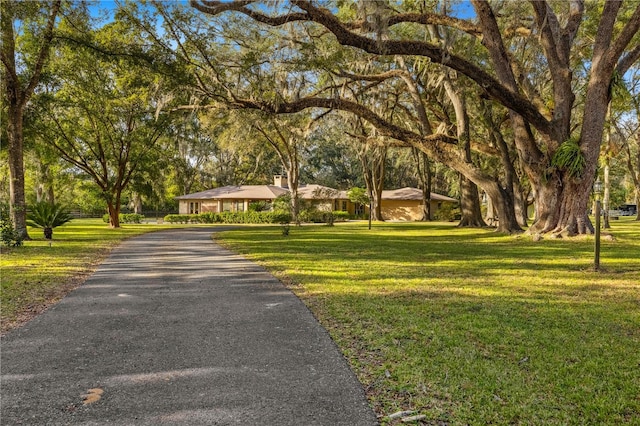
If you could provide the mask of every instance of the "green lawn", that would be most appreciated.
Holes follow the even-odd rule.
[[[293,227],[287,238],[276,228],[256,228],[226,232],[217,236],[221,242],[268,267],[302,298],[331,333],[366,388],[368,396],[377,413],[385,416],[400,410],[414,410],[427,416],[426,424],[545,424],[610,424],[640,424],[640,223],[626,219],[612,222],[615,241],[602,241],[602,273],[592,272],[593,237],[533,242],[530,238],[497,235],[491,231],[459,229],[449,224],[376,224],[370,232],[364,224]]]
[[[378,224],[369,232],[365,223],[346,223],[334,227],[314,226],[292,227],[288,237],[283,236],[280,227],[251,227],[219,234],[218,240],[266,266],[289,285],[308,305],[333,336],[364,385],[372,405],[381,417],[403,409],[426,415],[425,424],[475,424],[633,424],[640,425],[640,223],[623,219],[612,222],[615,241],[602,240],[602,273],[592,272],[593,237],[534,242],[528,237],[501,236],[487,230],[458,229],[450,223]],[[99,220],[76,220],[55,230],[51,248],[36,228],[29,231],[34,240],[19,249],[3,250],[0,262],[2,283],[1,302],[3,331],[40,311],[82,281],[117,243],[128,236],[170,227],[154,225],[126,225],[114,231]],[[383,417],[382,423],[394,423]]]
[[[29,228],[29,233],[33,240],[25,242],[23,247],[12,249],[3,248],[0,260],[1,278],[0,306],[1,310],[1,330],[5,332],[19,323],[42,311],[84,280],[106,256],[113,247],[126,237],[165,228],[154,224],[144,225],[127,224],[118,229],[111,229],[100,219],[76,219],[60,227],[54,229],[52,246],[44,238],[42,229]]]

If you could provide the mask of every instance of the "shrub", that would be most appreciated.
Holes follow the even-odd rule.
[[[345,221],[350,218],[350,214],[346,211],[334,211],[328,212],[315,209],[307,209],[302,211],[298,214],[298,218],[300,222],[309,223],[325,223],[331,225],[336,221]]]
[[[249,211],[258,212],[266,211],[270,210],[271,206],[269,202],[263,201],[258,201],[250,203],[249,204],[248,209]]]
[[[20,247],[23,243],[22,237],[19,234],[14,228],[13,223],[10,216],[8,204],[4,203],[0,206],[0,239],[3,245],[10,247]]]
[[[286,193],[277,197],[273,202],[272,209],[278,211],[290,211],[291,209],[291,195],[290,193]]]
[[[140,224],[145,217],[145,216],[141,214],[131,213],[120,213],[119,216],[119,223],[133,223]],[[109,214],[104,214],[102,218],[105,223],[109,223],[110,219]]]
[[[125,214],[120,214],[119,218],[121,223],[133,223],[140,224],[145,217],[144,215],[135,213],[127,213]]]
[[[188,219],[189,215],[173,214],[169,214],[164,217],[164,221],[172,224],[177,223],[188,223]]]
[[[435,220],[442,221],[453,221],[460,217],[460,212],[459,208],[454,208],[453,204],[447,203],[443,203],[441,207],[434,213]]]
[[[333,211],[332,213],[335,221],[346,221],[350,219],[350,215],[349,212],[345,211]]]

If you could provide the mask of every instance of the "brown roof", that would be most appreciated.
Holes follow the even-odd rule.
[[[285,188],[271,185],[243,185],[239,186],[228,186],[216,188],[196,193],[174,197],[179,200],[187,200],[191,199],[195,200],[210,199],[239,199],[262,200],[271,200],[276,198],[280,195],[290,192]]]
[[[422,190],[416,188],[408,187],[392,190],[382,190],[382,200],[417,200],[422,201]],[[453,198],[432,192],[431,195],[431,200],[438,201],[443,201],[455,202],[459,201]]]
[[[298,191],[299,197],[303,199],[347,199],[346,192],[337,190],[333,188],[315,184],[306,184],[299,186]]]

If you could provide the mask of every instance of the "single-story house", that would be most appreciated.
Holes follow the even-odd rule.
[[[248,211],[249,205],[254,202],[272,202],[279,196],[289,192],[286,177],[278,175],[274,177],[274,185],[248,185],[220,187],[200,192],[176,197],[179,202],[179,214],[195,214],[208,212],[241,211]],[[382,192],[382,215],[385,220],[415,221],[422,219],[422,193],[420,189],[408,187],[394,190],[386,190]],[[368,211],[368,206],[357,205],[349,200],[346,192],[315,184],[299,185],[298,193],[301,200],[310,202],[318,209],[328,211],[347,211],[351,214],[361,214]],[[432,212],[436,212],[444,203],[457,204],[458,200],[431,192],[431,206]]]
[[[381,211],[383,219],[388,220],[417,221],[422,219],[423,215],[423,195],[421,189],[409,187],[392,190],[383,190],[381,196]],[[438,210],[445,204],[457,205],[459,201],[453,198],[432,192],[430,201],[432,214]]]

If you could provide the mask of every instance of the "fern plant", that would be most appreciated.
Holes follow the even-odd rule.
[[[579,178],[585,170],[586,164],[586,159],[581,151],[577,139],[571,138],[561,144],[552,159],[552,165],[564,171],[574,178]]]
[[[53,229],[66,223],[72,220],[73,218],[67,209],[61,205],[56,203],[39,202],[29,207],[30,208],[27,214],[27,224],[30,226],[43,229],[45,238],[51,241],[53,233]]]

